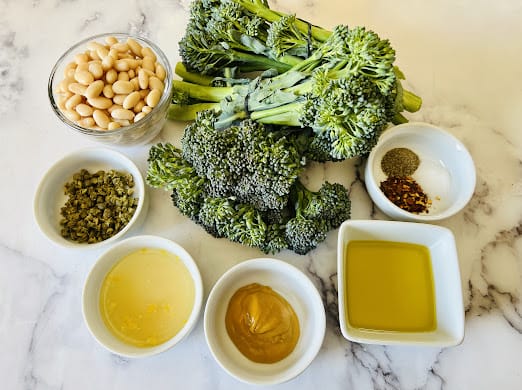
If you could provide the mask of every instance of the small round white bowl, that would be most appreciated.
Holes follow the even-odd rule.
[[[260,258],[245,261],[229,269],[217,282],[210,293],[206,306],[204,316],[204,326],[206,341],[213,356],[220,366],[229,374],[242,382],[260,385],[271,385],[287,381],[295,377],[305,370],[313,360],[321,348],[324,338],[326,323],[325,312],[322,300],[316,288],[307,276],[295,267],[283,261],[269,258]],[[281,361],[271,364],[255,363],[244,356],[235,346],[228,335],[225,324],[225,316],[230,298],[239,288],[252,283],[257,283],[268,286],[283,296],[290,304],[298,316],[300,328],[300,337],[296,346],[292,353]]]
[[[111,352],[125,357],[136,358],[154,355],[168,350],[188,336],[196,324],[200,313],[203,299],[203,286],[201,277],[198,267],[188,252],[178,244],[162,237],[142,235],[126,239],[117,243],[100,256],[86,278],[83,290],[82,301],[82,308],[84,320],[90,332],[99,344]],[[171,339],[157,346],[151,347],[136,347],[123,342],[113,335],[105,325],[101,316],[99,305],[99,296],[102,284],[107,274],[117,262],[127,255],[143,248],[155,248],[165,250],[179,257],[189,271],[193,279],[195,288],[195,297],[192,311],[184,327]]]
[[[105,148],[86,148],[71,153],[62,158],[49,168],[41,180],[35,194],[33,209],[35,220],[43,234],[51,241],[60,246],[73,249],[95,249],[113,242],[121,238],[141,225],[147,213],[149,200],[143,177],[138,167],[126,156],[113,150]],[[71,180],[73,175],[82,169],[86,169],[93,173],[99,170],[107,171],[111,169],[131,173],[134,179],[134,196],[139,198],[138,204],[133,216],[127,225],[115,235],[103,241],[91,244],[75,242],[62,237],[60,223],[61,217],[60,210],[68,198],[64,193],[64,185]]]
[[[476,177],[474,164],[471,156],[462,142],[445,130],[431,124],[416,122],[396,126],[385,131],[369,155],[365,170],[365,182],[369,195],[378,208],[390,217],[397,220],[423,222],[441,220],[452,216],[464,208],[471,198],[475,189]],[[381,167],[381,160],[386,152],[397,147],[408,148],[416,153],[420,159],[419,166],[412,176],[421,186],[432,202],[427,213],[411,213],[400,208],[391,202],[380,189],[380,183],[387,178]]]

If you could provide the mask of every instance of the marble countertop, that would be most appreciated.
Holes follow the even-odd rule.
[[[522,66],[522,3],[515,0],[498,2],[465,0],[437,2],[360,0],[349,1],[279,0],[272,5],[330,29],[334,24],[363,25],[390,39],[397,52],[398,64],[407,76],[406,86],[424,98],[423,109],[408,118],[440,125],[455,135],[469,148],[477,168],[476,192],[465,210],[439,224],[453,230],[457,241],[465,309],[465,338],[460,346],[441,349],[435,348],[365,345],[346,341],[340,333],[337,316],[336,231],[331,232],[318,249],[302,257],[285,250],[275,256],[299,267],[311,278],[322,296],[327,313],[327,331],[321,351],[311,365],[300,376],[276,388],[316,389],[322,386],[332,389],[520,389],[522,385],[522,130]],[[205,342],[202,321],[182,344],[158,356],[133,361],[110,354],[96,343],[83,322],[80,303],[83,281],[100,252],[78,252],[56,247],[41,234],[33,220],[32,203],[37,184],[48,167],[67,152],[95,144],[65,128],[52,113],[47,96],[48,75],[56,59],[68,46],[90,35],[115,30],[145,35],[162,47],[173,64],[179,59],[177,44],[187,19],[188,0],[118,1],[43,0],[21,1],[0,0],[0,154],[2,197],[0,207],[0,388],[8,390],[21,389],[230,389],[246,387],[225,373],[213,359]],[[215,281],[230,267],[246,259],[262,255],[258,251],[213,238],[178,213],[171,205],[168,192],[153,190],[149,215],[140,232],[162,236],[176,241],[190,252],[200,267],[207,296]],[[369,200],[362,178],[362,160],[316,166],[308,173],[315,178],[341,182],[350,188],[353,219],[387,219]],[[183,126],[169,122],[155,141],[178,141]],[[148,146],[121,149],[145,171]]]

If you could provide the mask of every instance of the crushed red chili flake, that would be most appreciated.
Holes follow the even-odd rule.
[[[425,193],[420,185],[411,177],[405,177],[391,176],[380,183],[380,188],[387,198],[397,206],[406,211],[414,213],[428,213],[428,209],[431,204],[431,201]]]

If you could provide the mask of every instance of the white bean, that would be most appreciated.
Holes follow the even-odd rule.
[[[118,77],[118,73],[113,69],[109,69],[105,75],[105,80],[106,78],[107,83],[112,84],[116,81]]]
[[[156,65],[155,72],[157,77],[162,81],[164,81],[166,77],[166,71],[164,67],[160,63],[156,63]]]
[[[93,118],[96,124],[100,127],[107,130],[110,120],[109,118],[104,111],[99,110],[95,110],[93,113]]]
[[[76,70],[75,75],[74,74],[75,80],[84,85],[88,85],[92,83],[94,79],[93,75],[88,71],[84,70]]]
[[[142,89],[148,89],[149,77],[143,68],[138,71],[138,75],[139,87]]]
[[[130,49],[134,54],[135,55],[141,57],[142,47],[138,42],[131,38],[128,38],[126,42],[128,45]]]
[[[151,48],[147,47],[143,47],[141,53],[144,58],[147,57],[148,57],[152,58],[153,62],[156,62],[157,57],[156,56],[154,52],[153,52]]]
[[[84,95],[87,88],[87,86],[76,82],[74,83],[70,83],[68,86],[68,90],[73,93],[75,94]]]
[[[91,74],[93,75],[94,79],[98,80],[99,79],[103,76],[104,72],[102,65],[100,61],[95,61],[97,62],[91,62],[88,69]]]
[[[111,114],[112,118],[120,120],[131,120],[133,119],[135,115],[132,111],[125,109],[116,109],[111,112]]]
[[[152,89],[148,95],[147,96],[145,100],[148,106],[153,107],[154,107],[159,103],[161,96],[161,92],[157,89]]]
[[[123,102],[122,106],[126,109],[130,109],[134,107],[140,101],[141,97],[139,93],[140,92],[135,91],[126,96],[126,97]]]
[[[120,128],[121,128],[121,124],[119,122],[111,121],[108,126],[108,130],[114,130]]]
[[[76,94],[72,96],[65,102],[65,107],[67,110],[71,110],[75,108],[78,104],[80,104],[82,100],[82,96],[78,94]]]
[[[89,100],[89,98],[93,98],[98,96],[102,93],[104,86],[104,82],[101,80],[97,80],[93,82],[86,88],[85,95]]]
[[[137,122],[142,119],[146,116],[147,116],[147,113],[141,112],[137,114],[136,115],[134,118],[134,122]]]
[[[104,97],[99,96],[87,100],[88,103],[95,108],[103,110],[108,108],[113,105],[113,101],[112,100]]]
[[[103,88],[102,94],[106,97],[112,99],[115,95],[112,89],[112,85],[110,84],[106,84]]]
[[[112,87],[113,91],[117,94],[128,94],[132,92],[133,92],[134,88],[133,84],[129,81],[127,81],[119,80],[115,82],[114,83]]]
[[[163,92],[164,88],[164,84],[158,77],[154,76],[149,78],[149,85],[150,89],[157,89],[161,92]]]
[[[87,104],[81,103],[82,104],[78,104],[75,109],[82,117],[88,117],[92,116],[93,112],[93,108]]]

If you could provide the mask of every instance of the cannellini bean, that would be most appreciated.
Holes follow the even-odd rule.
[[[146,113],[147,114],[151,112],[152,111],[152,107],[151,107],[147,105],[146,105],[142,108],[142,112]]]
[[[106,43],[111,46],[119,42],[118,39],[113,36],[110,36],[105,38]]]
[[[134,106],[133,110],[136,114],[137,113],[141,112],[144,106],[145,106],[145,102],[142,100],[141,100]],[[141,96],[140,97],[141,99]]]
[[[129,77],[128,72],[122,71],[118,73],[118,80],[125,81],[129,81]]]
[[[95,108],[103,110],[108,108],[112,106],[113,102],[111,99],[99,96],[97,97],[91,98],[87,100],[88,103]]]
[[[126,94],[118,94],[120,95],[115,95],[112,99],[115,104],[123,105],[123,102],[128,95]]]
[[[83,62],[79,64],[78,64],[75,70],[75,74],[76,72],[77,71],[88,71],[89,63],[87,62]]]
[[[118,123],[122,126],[127,126],[131,124],[130,120],[125,120],[115,119],[114,121]]]
[[[166,71],[164,67],[160,63],[156,63],[156,65],[155,72],[157,77],[162,81],[164,81],[166,77]]]
[[[98,80],[99,79],[103,76],[104,72],[102,65],[100,61],[95,61],[97,62],[91,62],[88,69],[91,74],[93,75],[94,79]]]
[[[90,59],[95,60],[101,60],[101,59],[96,50],[91,50],[90,52],[89,50],[89,55]]]
[[[154,52],[148,47],[143,47],[141,53],[143,58],[148,57],[152,58],[153,62],[156,62],[157,57],[156,56]]]
[[[93,118],[96,124],[100,127],[106,130],[109,124],[110,120],[106,113],[104,111],[100,110],[95,110],[93,113]]]
[[[157,89],[152,89],[148,95],[147,96],[145,100],[148,106],[153,107],[154,107],[159,103],[161,96],[161,92]]]
[[[90,51],[96,51],[98,48],[103,47],[104,47],[103,45],[96,41],[91,41],[87,43],[87,47],[89,50]]]
[[[147,113],[141,112],[137,114],[136,115],[134,118],[134,122],[137,122],[142,119],[147,115]]]
[[[126,42],[131,51],[132,51],[134,55],[141,57],[142,47],[137,41],[131,38],[128,38]]]
[[[113,113],[111,112],[117,109],[123,109],[123,106],[119,104],[114,104],[106,110],[110,113]]]
[[[138,91],[140,89],[139,84],[138,78],[136,77],[135,77],[130,80],[129,81],[133,84],[134,90]]]
[[[154,72],[155,70],[155,63],[152,57],[147,57],[149,56],[145,57],[144,56],[142,63],[142,68],[151,71],[149,72]]]
[[[76,111],[72,110],[67,110],[63,111],[64,115],[70,120],[74,122],[77,122],[81,118],[79,114]]]
[[[107,55],[107,56],[103,58],[101,63],[102,67],[103,70],[106,71],[110,70],[114,65],[114,57]]]
[[[78,104],[75,109],[82,117],[88,117],[92,116],[93,112],[93,108],[89,105],[82,103],[80,104]]]
[[[74,75],[75,79],[75,80],[84,85],[88,85],[92,83],[94,81],[94,77],[93,76],[90,72],[82,70],[77,70]]]
[[[120,120],[131,120],[133,119],[135,115],[132,111],[125,109],[116,109],[111,112],[111,114],[112,118]]]
[[[148,87],[149,76],[147,74],[144,69],[140,69],[138,72],[138,76],[139,86],[141,89],[147,89]]]
[[[72,78],[67,78],[69,77],[65,78],[58,84],[58,91],[63,92],[69,91],[68,90],[68,85],[76,81]]]
[[[114,130],[120,128],[121,128],[121,124],[119,122],[111,121],[108,126],[108,130]]]
[[[135,70],[131,68],[131,70],[130,68],[128,72],[127,72],[129,76],[129,79],[134,79],[132,78],[136,77],[136,72]]]
[[[126,43],[120,42],[113,44],[111,48],[119,52],[127,52],[129,49],[129,45]]]
[[[113,91],[117,94],[128,94],[132,92],[133,92],[134,88],[133,84],[129,81],[117,80],[119,81],[114,82],[113,87],[112,85]]]
[[[115,61],[114,66],[115,69],[120,72],[124,71],[128,71],[130,68],[128,61],[125,60],[127,59],[119,59]]]
[[[100,45],[96,50],[96,54],[103,60],[105,58],[109,55],[109,50],[103,46]]]
[[[79,125],[83,127],[90,128],[94,126],[95,126],[95,122],[93,118],[89,116],[90,117],[81,118],[78,122]]]
[[[86,88],[85,95],[89,100],[89,98],[93,98],[98,96],[102,93],[104,86],[104,82],[101,80],[97,80],[93,82]]]
[[[68,90],[73,93],[75,94],[84,95],[87,88],[87,86],[76,82],[72,83],[71,82],[68,86]]]
[[[75,55],[74,59],[76,63],[77,64],[84,63],[88,62],[88,55],[84,53],[79,53]]]
[[[82,102],[82,96],[77,94],[76,94],[72,96],[65,102],[65,107],[67,110],[71,110],[75,108],[76,106]]]
[[[67,94],[67,92],[61,92],[56,95],[56,101],[59,108],[63,110],[64,108],[65,110],[65,105],[66,101],[73,95],[71,93]]]
[[[112,85],[110,84],[106,84],[103,88],[102,94],[106,97],[112,99],[115,95],[113,90],[112,89]]]
[[[109,69],[105,75],[105,78],[107,83],[112,84],[116,81],[118,77],[118,73],[113,69]]]
[[[122,105],[124,109],[130,109],[132,108],[140,101],[141,97],[139,93],[140,92],[135,91],[126,96],[124,100]]]
[[[158,78],[155,76],[149,78],[149,85],[150,89],[158,89],[161,93],[164,89],[164,85],[162,81]]]
[[[140,90],[139,92],[142,98],[145,99],[148,94],[149,94],[150,90],[148,89],[142,89],[144,90]]]
[[[69,76],[72,69],[73,75],[77,66],[76,62],[70,62],[65,66],[63,74],[64,78],[70,78],[70,76]]]

